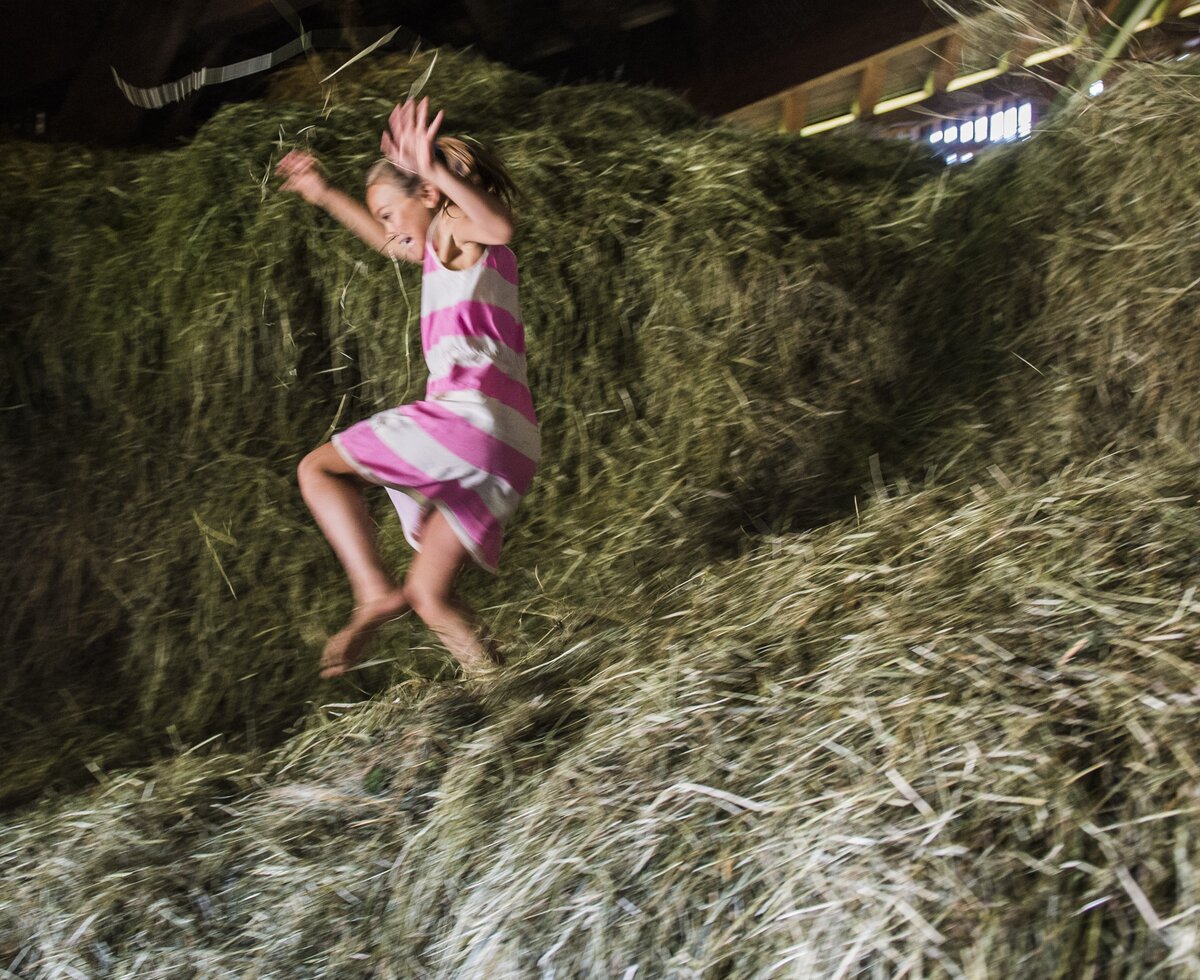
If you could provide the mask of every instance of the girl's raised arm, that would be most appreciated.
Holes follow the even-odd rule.
[[[315,157],[302,151],[293,150],[283,157],[276,168],[276,173],[285,178],[281,190],[296,192],[310,204],[321,207],[374,250],[381,253],[389,240],[382,224],[373,217],[364,205],[328,184],[317,168]]]
[[[487,191],[454,173],[434,152],[434,142],[444,114],[439,110],[432,122],[428,122],[428,98],[416,103],[409,101],[393,109],[381,140],[381,148],[385,156],[397,167],[416,174],[431,183],[463,213],[457,224],[459,239],[484,245],[506,244],[511,240],[514,228],[512,214],[502,201]]]

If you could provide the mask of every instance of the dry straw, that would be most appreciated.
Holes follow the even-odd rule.
[[[1200,138],[1200,78],[1181,67],[1137,69],[1107,96],[967,172],[937,174],[919,149],[849,140],[806,142],[709,127],[663,94],[605,86],[558,89],[443,51],[432,86],[456,128],[493,142],[524,189],[518,250],[547,461],[513,534],[501,579],[472,579],[516,665],[491,689],[434,677],[446,661],[408,624],[383,637],[378,665],[317,711],[289,741],[277,737],[304,715],[318,641],[347,609],[338,574],[294,491],[293,464],[334,423],[420,392],[412,328],[416,278],[365,256],[326,220],[269,190],[269,166],[288,145],[312,143],[343,187],[355,185],[391,92],[405,90],[426,62],[360,62],[327,104],[300,71],[280,83],[280,101],[227,109],[186,149],[143,157],[5,146],[0,315],[21,328],[3,362],[5,546],[28,557],[5,567],[6,716],[18,754],[5,779],[12,798],[90,763],[99,787],[15,812],[0,833],[0,964],[17,976],[830,976],[1189,976],[1197,971],[1197,613],[1197,191],[1185,165]],[[139,771],[114,767],[174,737],[177,753]]]
[[[1200,637],[1192,555],[1199,528],[1193,459],[1130,466],[1115,462],[1023,486],[1001,473],[966,492],[923,490],[875,501],[862,519],[772,540],[681,585],[655,613],[548,636],[499,687],[477,694],[456,684],[407,683],[366,704],[328,706],[331,717],[269,756],[185,755],[146,772],[105,776],[102,789],[33,810],[5,830],[3,904],[13,973],[22,976],[626,976],[937,976],[1136,976],[1160,964],[1182,977],[1197,965],[1195,867],[1197,672],[1189,657]]]
[[[1089,32],[1101,18],[1094,5],[1080,0],[931,0],[930,7],[956,22],[968,63],[976,56],[994,63],[1005,53],[1023,58],[1035,52],[1075,45],[1079,54],[1095,54],[1089,41]],[[987,67],[982,62],[971,67]]]

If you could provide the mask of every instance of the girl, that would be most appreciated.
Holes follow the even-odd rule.
[[[367,172],[366,207],[326,184],[310,154],[292,150],[277,165],[286,189],[323,208],[377,251],[423,266],[421,340],[429,372],[425,400],[384,411],[345,430],[305,457],[298,468],[301,493],[348,575],[355,605],[348,624],[327,642],[321,659],[321,677],[336,677],[358,662],[372,633],[411,608],[433,630],[468,674],[484,670],[497,660],[477,628],[473,613],[453,596],[454,580],[469,559],[495,573],[505,524],[528,489],[540,454],[539,429],[527,383],[523,327],[518,310],[516,260],[507,246],[514,228],[508,203],[516,189],[502,166],[482,148],[451,138],[436,139],[443,113],[428,121],[428,99],[395,107],[380,143],[385,157]],[[362,490],[371,483],[388,487],[408,540],[417,553],[402,587],[383,568]]]

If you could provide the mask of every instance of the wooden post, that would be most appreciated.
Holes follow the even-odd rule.
[[[963,40],[961,34],[957,31],[948,35],[942,42],[936,54],[937,62],[927,81],[927,86],[932,94],[945,91],[948,84],[958,73],[961,66],[963,46]]]
[[[854,115],[860,119],[868,118],[873,115],[875,106],[881,96],[886,68],[886,60],[882,57],[873,57],[867,61],[861,72],[858,95],[853,108]]]
[[[1029,34],[1018,37],[1013,47],[1005,54],[1003,59],[1010,68],[1021,68],[1024,64],[1026,59],[1036,52],[1039,46],[1039,39]]]
[[[782,117],[781,124],[784,132],[798,132],[804,125],[807,106],[807,92],[802,88],[797,87],[787,91],[782,96]]]

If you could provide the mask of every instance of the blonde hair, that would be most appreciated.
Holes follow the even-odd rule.
[[[506,168],[493,153],[481,144],[453,137],[443,137],[434,141],[434,153],[453,173],[494,195],[510,208],[518,192]],[[400,169],[387,159],[381,159],[371,166],[366,175],[366,188],[382,183],[392,184],[410,197],[417,194],[424,180],[419,175]],[[443,196],[442,210],[452,203]]]

